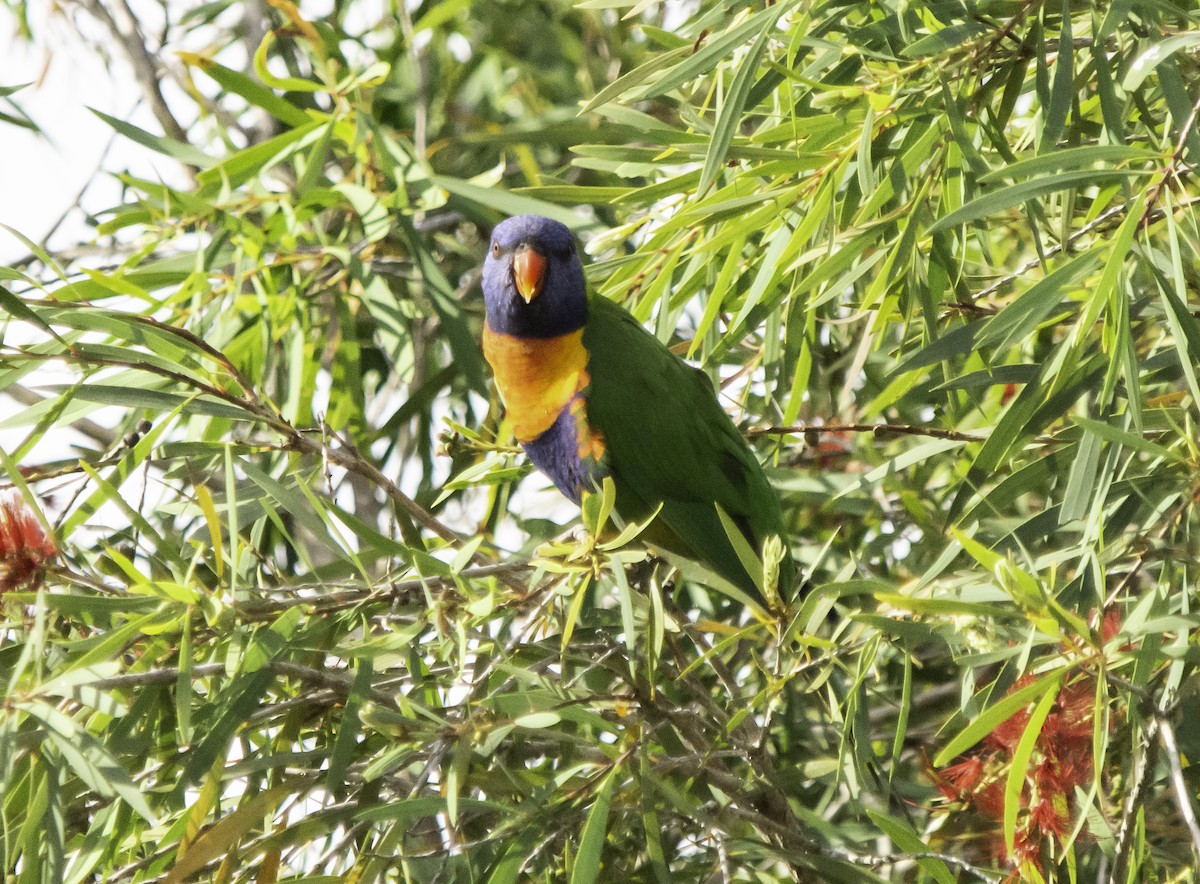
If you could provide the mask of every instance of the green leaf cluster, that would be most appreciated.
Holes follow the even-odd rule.
[[[172,55],[188,142],[101,114],[120,136],[187,170],[179,187],[123,170],[121,201],[96,214],[90,238],[105,260],[27,240],[29,258],[0,270],[0,424],[4,481],[44,512],[58,555],[0,587],[0,862],[12,881],[721,881],[1183,880],[1198,863],[1197,586],[1200,255],[1198,10],[1186,3],[739,2],[695,5],[620,0],[390,3],[386,21],[363,21],[368,2],[271,2],[269,28],[247,46],[248,3],[162,4],[173,31],[206,36],[208,50]],[[582,531],[515,447],[481,360],[478,268],[492,223],[519,211],[555,216],[580,234],[590,282],[710,375],[778,487],[804,591],[781,616],[744,608],[693,563],[652,559],[597,494]],[[1091,770],[1062,798],[1066,831],[1015,853],[1033,801],[1016,766],[1004,776],[1000,814],[984,813],[968,789],[945,789],[940,770],[979,751],[1014,714],[1027,717],[1013,757],[1034,766],[1040,729],[1060,726],[1062,689],[1093,684]]]

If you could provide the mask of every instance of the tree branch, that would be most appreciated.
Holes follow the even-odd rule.
[[[152,112],[168,137],[185,144],[189,143],[187,133],[172,114],[160,89],[158,65],[148,48],[132,11],[125,0],[110,0],[111,9],[101,0],[76,0],[107,28],[121,47],[133,71],[134,76],[148,102]]]
[[[772,426],[748,429],[745,434],[749,439],[767,435],[807,435],[826,433],[856,433],[869,432],[880,438],[890,435],[906,435],[927,437],[966,442],[983,442],[987,440],[987,436],[924,426],[901,424],[852,423],[854,424],[802,424],[787,426]]]
[[[1200,863],[1200,829],[1184,777],[1179,751],[1172,725],[1165,715],[1155,718],[1158,722],[1159,739],[1166,754],[1170,770],[1170,774],[1178,808],[1191,837],[1193,853],[1198,863]]]

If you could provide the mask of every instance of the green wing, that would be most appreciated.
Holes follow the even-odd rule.
[[[714,504],[719,504],[758,553],[764,536],[783,535],[779,502],[752,451],[718,402],[708,378],[676,357],[622,308],[604,298],[592,296],[583,341],[589,355],[590,385],[586,393],[588,424],[605,436],[605,464],[617,488],[617,511],[628,520],[642,519],[662,502],[660,519],[683,545],[682,550],[657,535],[652,538],[662,546],[709,564],[718,573],[753,596],[759,593],[732,546]],[[781,586],[785,594],[791,588],[792,565],[789,557],[781,568]]]

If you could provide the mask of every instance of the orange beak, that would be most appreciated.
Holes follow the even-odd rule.
[[[512,264],[514,282],[522,298],[529,303],[540,294],[544,282],[544,278],[548,262],[546,258],[528,245],[521,245],[514,255]]]

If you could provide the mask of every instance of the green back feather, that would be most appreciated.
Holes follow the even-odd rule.
[[[590,426],[605,435],[606,462],[617,488],[617,511],[629,521],[646,517],[661,500],[663,505],[659,518],[671,531],[651,535],[652,542],[704,562],[723,577],[754,596],[758,591],[734,550],[714,505],[720,504],[757,551],[766,535],[783,533],[779,502],[752,451],[718,402],[707,376],[675,356],[621,307],[595,295],[589,299],[589,316],[583,338],[591,381],[587,394],[587,415]],[[780,584],[785,597],[791,587],[793,568],[789,557],[782,566]],[[673,545],[671,533],[682,543]]]

